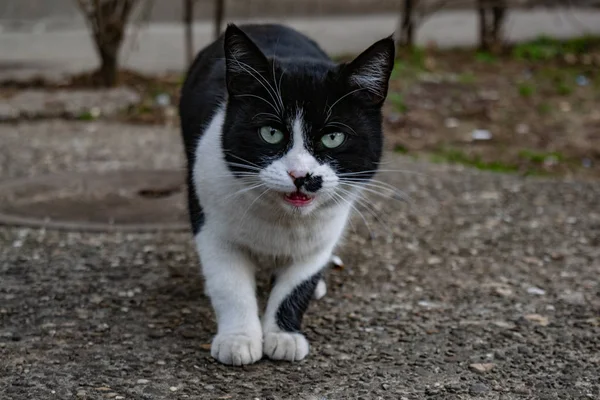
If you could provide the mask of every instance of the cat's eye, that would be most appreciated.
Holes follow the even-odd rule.
[[[344,133],[340,132],[336,132],[332,133],[329,133],[322,136],[321,141],[323,145],[327,148],[332,149],[340,146],[345,140],[346,136]]]
[[[259,133],[261,137],[265,141],[270,144],[277,144],[281,142],[284,138],[284,134],[279,130],[275,128],[268,126],[264,126],[259,129]]]

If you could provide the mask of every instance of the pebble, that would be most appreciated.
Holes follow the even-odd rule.
[[[79,397],[84,397],[86,396],[86,392],[84,390],[80,390],[76,392],[76,396]]]
[[[559,299],[569,304],[574,305],[582,305],[586,304],[586,301],[584,293],[580,292],[574,292],[569,291],[562,293],[559,297]]]
[[[451,117],[452,118],[446,118],[444,122],[446,128],[453,129],[458,127],[459,125],[459,120]]]
[[[178,388],[174,386],[172,386],[168,389],[170,389],[170,391],[174,392],[178,390]]]
[[[474,363],[469,365],[469,368],[473,371],[479,373],[485,373],[490,371],[497,365],[493,363]]]
[[[489,391],[489,387],[486,385],[482,383],[476,383],[470,386],[470,393],[473,394],[480,394],[485,393]]]
[[[546,291],[540,288],[533,286],[527,288],[527,292],[528,294],[542,296],[546,294]]]
[[[539,314],[528,314],[524,316],[524,318],[541,326],[547,326],[549,323],[549,319],[546,317]]]
[[[492,134],[489,130],[483,129],[475,129],[474,131],[473,129],[471,136],[473,140],[485,141],[488,140],[492,139]]]
[[[137,382],[139,384],[145,384],[149,383],[149,380],[145,379],[138,379]]]
[[[529,133],[530,129],[528,124],[522,123],[521,123],[516,126],[516,133],[522,135]]]

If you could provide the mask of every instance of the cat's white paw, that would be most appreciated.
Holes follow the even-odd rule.
[[[327,291],[327,289],[326,282],[322,279],[320,279],[317,284],[314,292],[313,297],[314,299],[318,300],[322,298],[326,295]]]
[[[309,351],[309,344],[305,337],[301,333],[281,332],[269,332],[265,334],[263,348],[266,356],[274,360],[296,361],[304,359],[307,355]]]
[[[214,338],[211,345],[211,354],[213,358],[224,364],[240,366],[250,364],[256,362],[262,358],[262,339],[259,335],[237,334],[217,334]]]

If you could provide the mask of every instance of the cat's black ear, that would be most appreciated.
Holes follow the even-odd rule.
[[[224,49],[226,61],[226,78],[227,88],[230,94],[234,94],[242,92],[247,92],[248,88],[260,85],[260,81],[267,74],[269,62],[266,57],[254,42],[239,28],[233,24],[228,24],[224,38]]]
[[[356,95],[368,103],[374,105],[381,105],[386,98],[387,94],[390,76],[394,65],[395,53],[395,43],[391,36],[375,43],[349,63],[343,66],[342,71],[344,78],[351,89],[356,91]]]

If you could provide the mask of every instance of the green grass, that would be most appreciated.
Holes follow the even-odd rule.
[[[518,87],[519,95],[523,97],[528,98],[532,97],[535,92],[535,88],[532,84],[526,83],[520,83]]]
[[[568,54],[579,55],[587,53],[600,46],[600,37],[590,36],[586,36],[565,40],[560,40],[544,36],[541,36],[534,40],[516,45],[512,51],[513,56],[520,60],[533,61],[538,62],[551,60]]]
[[[398,144],[394,147],[394,151],[401,154],[407,154],[409,151],[407,147],[401,144]]]
[[[543,102],[538,105],[538,113],[541,115],[548,115],[550,114],[552,110],[552,106],[548,103],[547,102]]]
[[[476,83],[476,76],[474,73],[470,72],[463,72],[465,73],[461,73],[458,77],[458,82],[464,84],[472,84]]]
[[[488,52],[480,51],[478,51],[475,55],[475,57],[476,61],[484,63],[492,64],[498,62],[498,57]]]
[[[85,111],[83,112],[77,116],[77,119],[81,121],[94,121],[98,118],[90,111]]]
[[[559,152],[547,152],[525,149],[519,152],[518,156],[523,160],[538,164],[543,164],[546,160],[550,159],[554,159],[557,161],[564,161],[564,155]]]
[[[405,103],[404,98],[402,94],[397,92],[393,92],[388,94],[388,99],[396,110],[401,113],[403,113],[407,112],[408,108],[406,104]]]
[[[442,149],[431,156],[431,161],[438,163],[446,162],[456,164],[460,164],[478,169],[483,170],[501,173],[514,173],[519,171],[517,166],[497,161],[483,161],[479,155],[469,155],[463,151],[458,149],[448,149]]]

